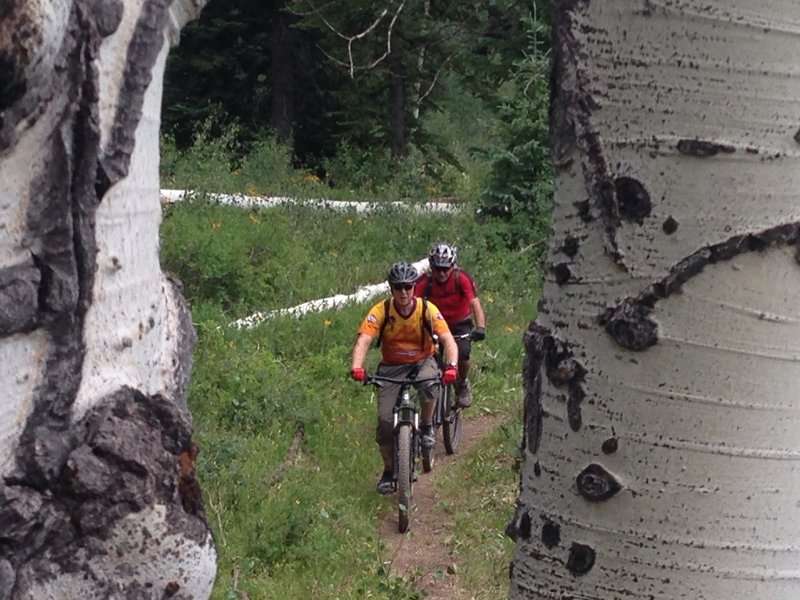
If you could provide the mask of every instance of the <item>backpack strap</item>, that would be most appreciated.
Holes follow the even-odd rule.
[[[384,302],[384,318],[381,324],[379,332],[376,341],[376,348],[380,347],[384,330],[388,321],[389,312],[390,306],[390,299],[386,299]]]
[[[453,274],[455,278],[455,286],[456,290],[459,295],[463,295],[463,288],[461,282],[460,274],[463,273],[461,269],[455,266]]]
[[[433,341],[433,333],[431,324],[428,315],[427,305],[428,303],[427,298],[422,298],[422,318],[421,316],[422,328],[420,342],[421,348],[424,348],[424,334],[426,330]]]

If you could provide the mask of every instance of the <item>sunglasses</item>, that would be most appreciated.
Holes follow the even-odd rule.
[[[434,266],[431,268],[435,271],[440,272],[445,272],[449,271],[452,267],[444,267]]]
[[[407,291],[411,290],[414,286],[411,284],[393,284],[392,287],[393,290],[403,290]]]

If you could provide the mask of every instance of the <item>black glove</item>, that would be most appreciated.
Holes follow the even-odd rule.
[[[485,339],[486,335],[485,328],[483,327],[477,327],[470,333],[470,339],[477,342]]]

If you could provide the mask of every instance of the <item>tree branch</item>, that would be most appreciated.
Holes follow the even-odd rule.
[[[335,63],[339,65],[347,67],[351,78],[353,80],[355,70],[367,70],[373,68],[387,57],[391,52],[391,38],[393,29],[400,14],[405,5],[405,0],[400,3],[389,24],[387,30],[387,48],[386,52],[368,65],[356,66],[352,50],[354,41],[362,39],[375,30],[388,13],[388,9],[384,8],[374,22],[363,31],[354,35],[347,35],[338,30],[330,21],[324,17],[320,10],[315,7],[310,0],[308,0],[308,4],[311,8],[311,12],[301,16],[307,16],[314,13],[329,30],[339,37],[347,41],[347,51],[348,59],[346,63],[334,57],[320,47],[324,55]]]
[[[427,96],[431,93],[434,88],[440,74],[442,70],[450,61],[453,55],[449,54],[444,60],[436,72],[433,79],[424,94],[421,95],[418,100],[418,105],[421,105]]]

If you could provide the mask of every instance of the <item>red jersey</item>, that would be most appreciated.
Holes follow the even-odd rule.
[[[440,284],[431,274],[424,275],[415,283],[415,297],[426,297],[438,307],[449,326],[471,317],[471,301],[477,297],[477,290],[474,281],[467,273],[459,269],[454,269],[450,276],[444,284]]]

